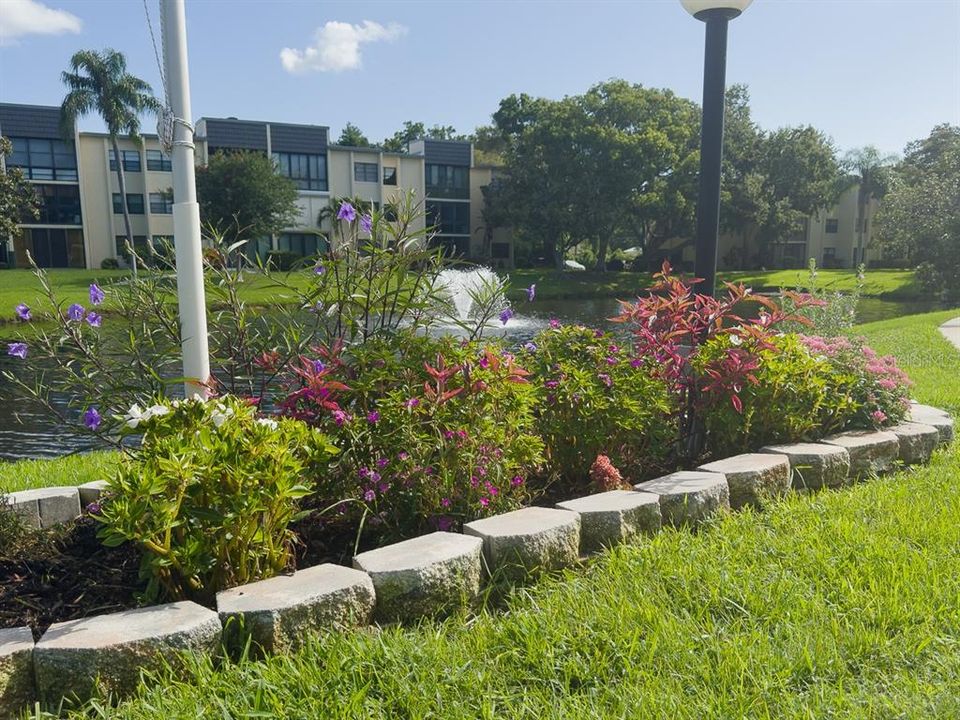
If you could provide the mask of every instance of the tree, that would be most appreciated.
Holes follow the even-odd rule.
[[[597,250],[597,269],[604,270],[608,251],[614,244],[631,242],[647,245],[679,231],[692,216],[691,187],[695,177],[698,115],[696,105],[665,90],[645,88],[619,79],[593,85],[584,95],[551,100],[515,94],[503,100],[492,119],[505,141],[503,153],[507,175],[496,191],[487,194],[488,201],[502,206],[489,212],[514,228],[519,237],[540,246],[560,269],[566,250],[582,241],[590,241]]]
[[[841,189],[845,190],[854,184],[858,185],[858,198],[856,227],[857,233],[857,244],[854,264],[862,262],[864,255],[864,238],[867,216],[867,208],[871,199],[881,199],[885,194],[890,180],[890,168],[896,160],[896,156],[883,154],[873,146],[864,147],[848,151],[841,162],[841,168],[846,174]]]
[[[219,152],[211,157],[206,167],[197,168],[196,175],[197,194],[202,221],[221,235],[229,244],[243,239],[259,239],[281,231],[294,223],[299,216],[297,187],[293,181],[277,173],[274,163],[264,153],[239,151],[227,153]]]
[[[350,122],[348,122],[342,131],[337,142],[340,145],[355,147],[372,147],[371,143],[358,127]]]
[[[142,144],[140,136],[140,116],[146,112],[157,113],[163,106],[153,95],[149,84],[127,72],[125,56],[121,53],[109,48],[101,52],[86,50],[79,51],[72,56],[69,71],[62,72],[61,79],[69,90],[61,105],[61,130],[65,137],[72,139],[75,125],[79,118],[95,111],[106,124],[114,155],[127,241],[132,245],[133,236],[128,208],[122,157],[117,138],[123,133],[136,143]],[[136,275],[136,261],[132,267]]]
[[[893,170],[888,191],[878,212],[875,223],[876,231],[875,238],[885,255],[904,258],[918,266],[918,278],[926,288],[941,295],[946,300],[960,299],[960,284],[956,281],[960,273],[960,126],[943,125],[936,126],[927,138],[910,143],[906,148],[903,160]]]
[[[3,167],[0,176],[0,242],[6,243],[7,238],[18,232],[18,227],[25,217],[39,219],[39,200],[34,189],[19,167],[11,167],[6,164],[6,159],[12,151],[12,143],[5,137],[0,137],[0,163]]]
[[[426,138],[440,140],[466,140],[466,136],[460,135],[453,126],[447,126],[435,125],[427,129],[423,122],[404,121],[402,129],[396,132],[382,143],[384,150],[395,152],[407,152],[409,143],[415,140]]]

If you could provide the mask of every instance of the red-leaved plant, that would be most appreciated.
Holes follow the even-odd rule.
[[[688,455],[697,455],[702,449],[703,441],[699,418],[705,406],[718,402],[729,402],[738,412],[742,411],[741,391],[748,384],[756,384],[761,351],[776,351],[776,345],[771,342],[779,324],[789,321],[809,325],[810,321],[803,317],[786,311],[771,298],[756,294],[742,284],[724,283],[726,290],[719,298],[696,293],[695,288],[700,279],[686,280],[674,274],[668,261],[664,261],[661,271],[653,276],[655,281],[648,294],[632,302],[620,301],[621,312],[613,321],[630,325],[634,340],[634,351],[638,357],[650,360],[653,371],[667,382],[675,399],[682,441]],[[721,355],[706,362],[698,362],[698,351],[703,344],[722,335],[729,335],[730,345]],[[802,293],[783,291],[795,310],[818,305],[824,302]],[[745,318],[738,313],[746,302],[762,305],[757,318]]]

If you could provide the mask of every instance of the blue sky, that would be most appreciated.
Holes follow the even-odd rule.
[[[647,86],[666,87],[699,102],[701,89],[703,28],[673,0],[596,0],[588,1],[478,0],[351,2],[292,0],[186,0],[194,114],[330,125],[334,138],[348,120],[360,126],[373,141],[383,139],[408,119],[454,126],[464,133],[487,121],[505,95],[521,92],[551,97],[580,93],[596,81],[618,76]],[[841,150],[872,143],[887,152],[900,152],[906,142],[926,135],[937,122],[960,124],[960,0],[758,0],[731,25],[727,79],[749,84],[755,118],[765,128],[810,123],[830,135]],[[58,75],[75,49],[113,47],[126,53],[131,71],[161,88],[141,1],[127,0],[0,0],[0,101],[57,105],[63,92]],[[158,32],[157,0],[147,0]],[[82,129],[103,129],[94,118],[82,122]]]

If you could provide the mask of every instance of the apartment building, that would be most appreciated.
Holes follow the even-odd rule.
[[[508,265],[513,255],[502,232],[494,244],[482,224],[482,187],[493,179],[493,169],[474,167],[470,142],[425,140],[411,143],[408,154],[330,144],[327,126],[243,120],[235,118],[201,118],[195,126],[197,164],[205,164],[216,152],[253,151],[269,154],[282,174],[297,184],[299,215],[291,226],[274,236],[252,239],[247,253],[263,256],[272,249],[308,256],[324,250],[330,225],[325,212],[333,198],[360,198],[386,210],[409,193],[423,201],[427,222],[433,227],[431,242],[457,254],[475,258],[495,247],[498,264]],[[123,261],[125,230],[115,164],[122,163],[134,246],[146,250],[148,238],[156,242],[173,236],[171,163],[155,135],[144,134],[140,145],[125,137],[118,140],[119,159],[105,133],[75,132],[71,141],[60,135],[59,108],[0,103],[0,133],[12,139],[15,150],[7,162],[24,170],[42,198],[41,219],[25,221],[18,236],[0,241],[0,261],[8,266],[26,266],[28,249],[41,267],[98,267],[109,257]]]

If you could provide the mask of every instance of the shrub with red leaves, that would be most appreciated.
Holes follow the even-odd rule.
[[[591,467],[589,473],[590,479],[593,486],[596,490],[603,492],[621,489],[628,489],[629,485],[625,483],[619,470],[614,466],[606,455],[598,455]]]

